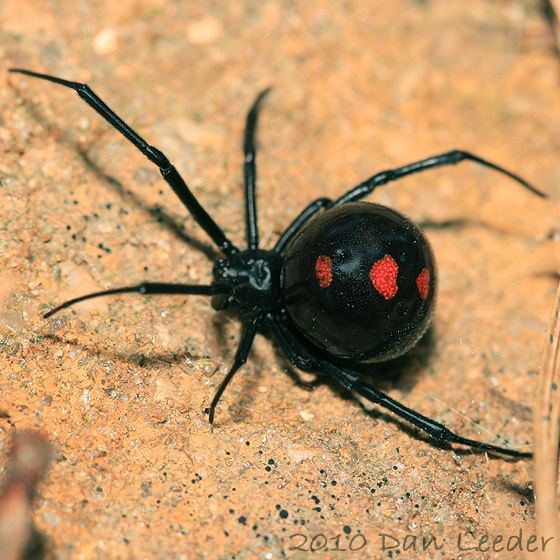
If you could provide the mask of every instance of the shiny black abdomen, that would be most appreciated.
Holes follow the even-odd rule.
[[[436,282],[436,272],[429,244],[419,229],[408,219],[389,208],[371,203],[357,202],[329,210],[313,219],[301,229],[286,250],[284,257],[283,288],[288,315],[301,333],[315,345],[333,355],[357,361],[382,361],[399,356],[412,347],[427,329],[433,310]]]

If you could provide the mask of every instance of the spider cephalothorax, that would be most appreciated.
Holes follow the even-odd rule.
[[[270,311],[278,307],[282,299],[281,281],[282,271],[282,258],[278,252],[255,249],[244,251],[236,253],[229,257],[217,261],[214,266],[213,273],[215,284],[229,287],[230,293],[213,296],[212,305],[216,310],[235,310],[246,313],[256,308],[262,311]]]
[[[374,175],[335,200],[320,198],[310,203],[292,222],[271,250],[259,249],[256,201],[255,131],[261,102],[269,90],[263,91],[254,102],[247,116],[244,140],[244,173],[247,249],[240,252],[200,204],[176,169],[161,151],[150,145],[106,105],[87,85],[21,69],[11,71],[46,80],[72,89],[110,124],[119,131],[159,168],[162,176],[224,255],[214,266],[214,279],[211,285],[148,282],[84,295],[66,302],[48,312],[47,317],[80,301],[99,296],[124,293],[157,294],[183,294],[213,296],[212,303],[216,310],[236,310],[246,327],[237,349],[233,365],[219,387],[209,408],[209,418],[212,423],[219,399],[235,373],[246,361],[258,329],[266,324],[271,335],[293,365],[303,370],[326,374],[346,388],[389,410],[423,430],[439,443],[457,443],[481,450],[496,452],[515,457],[525,457],[531,454],[458,436],[439,423],[403,405],[364,381],[352,366],[354,362],[382,361],[401,355],[413,346],[427,329],[432,315],[436,285],[436,272],[429,244],[418,228],[408,219],[389,208],[359,201],[379,186],[427,169],[470,160],[505,174],[539,196],[544,194],[513,173],[468,152],[454,150]]]

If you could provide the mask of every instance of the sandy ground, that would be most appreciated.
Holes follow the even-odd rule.
[[[425,226],[439,266],[439,293],[433,331],[406,359],[367,371],[391,395],[465,435],[490,441],[499,433],[518,448],[531,449],[534,389],[557,278],[560,122],[559,69],[552,32],[536,0],[449,2],[441,0],[258,2],[73,1],[5,0],[0,5],[0,407],[0,472],[13,430],[37,429],[55,445],[54,462],[35,503],[34,521],[43,540],[44,558],[263,558],[318,558],[456,558],[462,547],[475,547],[467,558],[521,558],[523,553],[491,550],[494,538],[522,534],[525,546],[534,522],[533,469],[530,461],[507,461],[468,451],[438,448],[391,416],[365,406],[328,384],[305,387],[266,337],[259,336],[249,362],[227,391],[212,429],[203,412],[232,359],[239,332],[237,319],[215,313],[205,298],[127,296],[91,301],[44,322],[41,312],[71,296],[143,280],[206,283],[211,277],[209,242],[147,160],[70,91],[3,71],[10,66],[20,66],[87,82],[117,111],[172,159],[206,207],[237,244],[244,240],[240,145],[245,113],[260,88],[274,86],[262,115],[259,137],[259,200],[262,244],[268,248],[300,209],[316,196],[336,196],[374,172],[458,147],[472,151],[516,171],[552,195],[547,201],[533,196],[503,176],[469,163],[416,176],[382,189],[371,199],[399,210]],[[421,551],[421,538],[432,535],[443,548]]]

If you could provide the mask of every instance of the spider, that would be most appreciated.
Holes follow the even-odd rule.
[[[88,85],[13,67],[9,71],[49,81],[71,89],[158,167],[162,176],[201,227],[224,255],[214,263],[212,284],[207,285],[149,282],[91,293],[67,301],[47,312],[45,318],[81,301],[102,296],[128,293],[194,295],[211,296],[214,310],[231,310],[238,313],[245,326],[231,367],[219,387],[209,407],[209,422],[213,423],[218,402],[235,374],[245,364],[258,329],[267,326],[273,339],[296,369],[324,374],[343,387],[392,412],[425,432],[439,445],[455,443],[475,449],[521,458],[532,454],[459,436],[440,423],[400,403],[363,380],[362,375],[351,365],[385,361],[402,355],[417,343],[429,326],[433,312],[436,289],[436,271],[430,246],[423,234],[410,220],[388,207],[359,201],[380,186],[428,169],[469,160],[505,174],[539,197],[546,195],[515,174],[470,152],[454,150],[375,174],[336,199],[320,198],[309,203],[285,230],[271,250],[260,249],[256,199],[256,159],[255,136],[260,107],[271,88],[266,89],[257,96],[247,115],[244,137],[244,196],[247,249],[236,247],[198,201],[177,170],[159,149],[149,144],[111,109]]]

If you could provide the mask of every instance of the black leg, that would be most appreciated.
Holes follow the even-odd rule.
[[[239,251],[226,236],[222,230],[200,204],[176,169],[159,149],[150,145],[127,124],[86,84],[66,80],[48,75],[12,67],[9,71],[49,81],[75,90],[80,97],[112,126],[125,136],[133,144],[153,163],[158,166],[160,173],[202,228],[225,254],[231,255]]]
[[[452,432],[442,424],[435,421],[403,405],[372,386],[365,383],[354,372],[331,365],[329,373],[340,383],[348,389],[355,391],[370,401],[387,409],[416,426],[428,434],[439,443],[456,443],[477,449],[504,454],[514,457],[532,457],[532,453],[526,452],[520,452],[514,449],[506,448],[462,437]]]
[[[304,351],[302,347],[298,344],[290,333],[289,328],[282,316],[270,315],[267,319],[267,323],[271,330],[274,339],[277,343],[293,366],[305,372],[320,372],[321,365],[319,361],[314,359],[310,354]]]
[[[242,337],[236,352],[234,363],[218,388],[209,408],[209,422],[213,424],[215,415],[215,411],[219,401],[224,392],[234,375],[246,362],[258,328],[263,318],[261,313],[251,319]]]
[[[246,125],[244,139],[244,172],[245,206],[246,230],[248,249],[257,249],[259,245],[259,238],[257,217],[256,194],[256,158],[255,135],[260,108],[263,100],[269,92],[271,88],[269,87],[260,93],[255,100],[246,118]]]
[[[304,350],[291,333],[289,324],[281,317],[273,317],[270,321],[273,336],[294,366],[306,371],[318,371],[329,375],[349,391],[354,391],[374,403],[387,409],[421,429],[439,444],[450,443],[456,443],[476,449],[497,453],[520,458],[533,456],[527,452],[520,452],[514,449],[506,448],[458,436],[443,425],[403,405],[372,386],[362,381],[360,374],[342,366],[313,355],[310,351]]]
[[[546,194],[536,188],[517,175],[499,166],[470,153],[458,150],[455,150],[427,158],[395,169],[383,171],[374,175],[365,181],[354,187],[349,191],[334,202],[334,206],[339,206],[346,203],[356,201],[368,195],[376,188],[380,186],[412,174],[436,167],[455,164],[467,160],[475,162],[502,173],[519,183],[531,192],[541,197],[546,197]]]
[[[274,247],[273,251],[282,252],[285,247],[286,247],[293,237],[309,219],[315,215],[320,209],[329,209],[333,204],[333,200],[326,198],[321,198],[312,202],[295,218],[282,235]]]
[[[224,294],[230,291],[229,287],[217,284],[211,285],[194,285],[163,283],[151,283],[147,282],[132,286],[112,289],[87,294],[67,301],[44,314],[44,318],[48,318],[56,313],[77,303],[90,299],[102,296],[126,293],[138,293],[144,295],[169,294],[182,295],[207,295]]]

